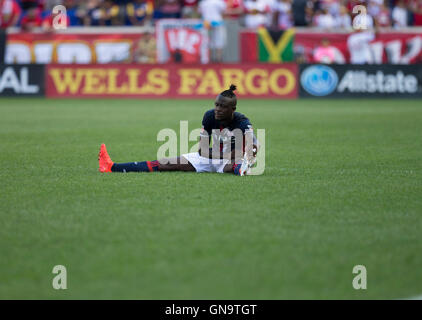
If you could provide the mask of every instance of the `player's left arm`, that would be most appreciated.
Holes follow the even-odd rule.
[[[254,133],[253,136],[253,155],[255,158],[259,150],[260,146],[260,145]]]
[[[244,135],[244,140],[246,144],[246,136],[251,130],[253,135],[252,140],[253,144],[252,142],[253,157],[256,157],[258,150],[259,152],[260,145],[253,131],[253,129],[252,125],[248,119],[246,119],[241,123],[240,128]]]
[[[202,124],[202,128],[200,134],[199,148],[198,152],[200,156],[205,156],[203,157],[209,158],[211,153],[209,149],[211,133],[212,128],[210,115],[209,112],[206,112],[203,117]]]

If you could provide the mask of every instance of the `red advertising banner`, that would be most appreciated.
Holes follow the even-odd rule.
[[[396,64],[413,64],[422,62],[422,33],[404,33],[391,31],[387,33],[378,33],[373,35],[373,39],[364,36],[358,33],[345,34],[337,33],[332,33],[298,32],[295,37],[294,50],[297,58],[299,62],[316,63],[316,48],[331,47],[333,53],[331,58],[332,62],[340,64],[347,63],[352,63],[351,58],[352,54],[362,55],[363,50],[367,52],[365,60],[371,64],[379,64],[383,63]]]
[[[6,48],[5,62],[9,64],[20,63],[18,64],[33,63],[43,64],[56,63],[61,63],[65,64],[76,63],[82,64],[103,63],[156,63],[156,45],[155,34],[151,33],[121,33],[117,34],[113,33],[108,34],[100,33],[78,34],[24,33],[8,34],[8,40]]]
[[[212,98],[222,91],[228,88],[231,83],[238,85],[236,93],[239,97],[254,98],[287,98],[292,99],[297,98],[297,81],[298,69],[296,64],[283,64],[219,65],[194,65],[190,66],[177,64],[163,65],[141,65],[109,64],[100,66],[96,65],[56,65],[47,65],[46,76],[46,96],[52,98],[88,97],[98,98],[110,97],[119,98]]]

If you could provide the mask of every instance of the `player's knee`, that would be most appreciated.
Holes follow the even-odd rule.
[[[182,171],[180,167],[180,161],[179,157],[175,157],[177,158],[164,158],[159,160],[159,170],[162,171]]]
[[[165,158],[158,160],[161,167],[162,166],[170,165],[174,165],[178,164],[178,158]]]

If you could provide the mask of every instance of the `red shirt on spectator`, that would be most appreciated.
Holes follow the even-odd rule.
[[[21,10],[18,3],[14,0],[0,0],[0,28],[7,28],[16,24],[17,20],[18,20],[21,13]]]
[[[29,10],[28,10],[26,14],[22,19],[21,21],[21,25],[22,29],[28,30],[35,27],[41,27],[42,23],[42,19],[40,10],[34,8]]]
[[[42,26],[45,27],[53,27],[53,22],[55,17],[51,14],[47,15],[42,21]],[[69,18],[65,16],[66,26],[69,26]],[[61,23],[63,22],[61,21],[60,21]]]
[[[422,26],[422,2],[418,2],[415,6],[414,19],[414,26]]]
[[[183,7],[193,7],[197,6],[198,2],[198,0],[183,0]]]
[[[363,0],[348,0],[347,4],[347,8],[351,15],[355,15],[353,13],[353,8],[358,5],[365,5],[366,8],[366,2]]]
[[[231,18],[232,19],[237,19],[241,17],[244,11],[244,9],[243,0],[223,0],[226,2],[227,10],[227,17]]]
[[[389,9],[385,7],[381,9],[381,10],[375,19],[376,19],[377,22],[379,27],[391,27],[391,14]]]

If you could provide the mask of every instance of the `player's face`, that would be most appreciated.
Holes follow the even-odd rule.
[[[233,99],[219,95],[216,99],[215,102],[215,119],[218,120],[231,120],[234,112],[235,110],[235,105]]]

